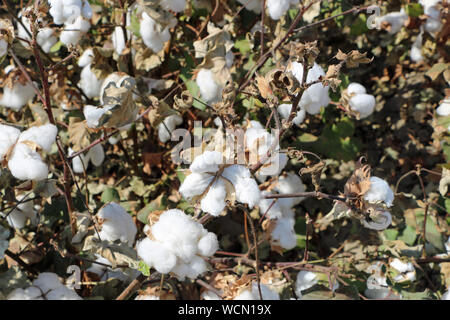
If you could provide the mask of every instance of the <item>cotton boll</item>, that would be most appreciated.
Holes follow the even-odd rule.
[[[314,286],[318,281],[316,274],[312,272],[308,271],[300,271],[297,276],[296,283],[296,294],[300,296],[301,296],[301,292],[310,288]]]
[[[26,145],[22,143],[18,143],[14,148],[12,153],[8,162],[8,166],[13,176],[20,180],[43,180],[47,178],[48,174],[48,168],[46,164],[42,161],[41,157],[38,152],[32,150]]]
[[[94,58],[94,53],[92,49],[93,48],[87,48],[80,57],[78,61],[78,66],[82,67],[82,68],[87,66],[93,62]]]
[[[392,217],[389,211],[384,211],[379,214],[376,218],[372,219],[372,221],[366,221],[364,218],[362,221],[363,224],[366,228],[379,231],[384,230],[389,227],[392,221]]]
[[[400,260],[401,259],[395,258],[394,260],[390,262],[390,266],[400,272],[402,274],[398,274],[394,279],[394,281],[398,282],[409,281],[415,281],[416,278],[415,269],[412,263],[411,262],[405,263]]]
[[[64,286],[60,286],[60,287],[49,292],[46,296],[47,300],[82,300],[82,298],[73,290],[69,288]]]
[[[450,300],[450,290],[448,290],[442,295],[441,300]]]
[[[364,196],[365,200],[372,203],[380,202],[384,202],[387,207],[391,207],[394,199],[394,193],[390,188],[387,182],[380,178],[376,177],[370,177],[370,187]]]
[[[388,14],[383,16],[377,17],[375,19],[377,26],[381,26],[382,23],[386,23],[390,25],[389,34],[394,34],[399,32],[408,18],[408,16],[403,8],[402,8],[400,12],[392,12]]]
[[[256,299],[252,292],[248,289],[247,289],[243,291],[232,300],[256,300]],[[241,0],[237,0],[239,1]]]
[[[373,113],[375,107],[376,101],[374,96],[367,94],[358,94],[350,98],[349,102],[351,109],[359,113],[360,118],[365,118],[369,116]]]
[[[66,23],[63,30],[60,35],[60,40],[63,44],[67,45],[76,45],[80,40],[83,35],[89,31],[90,27],[90,22],[81,16],[80,16],[72,23]]]
[[[295,220],[291,218],[286,218],[282,218],[277,220],[276,226],[272,232],[271,235],[272,240],[283,248],[288,250],[292,249],[297,245],[297,241],[294,229]]]
[[[191,261],[187,264],[177,264],[172,271],[177,277],[178,279],[182,281],[183,280],[187,277],[191,279],[195,279],[198,275],[202,274],[207,271],[207,265],[205,261],[200,257],[198,256],[194,256]]]
[[[280,104],[277,109],[279,114],[280,114],[283,119],[288,120],[291,111],[292,105],[290,104]],[[305,110],[303,109],[299,109],[301,110],[297,110],[297,113],[292,122],[298,126],[299,125],[304,121],[306,114]]]
[[[126,281],[130,278],[129,277],[126,273],[122,272],[120,268],[113,269],[96,263],[93,263],[91,267],[86,270],[86,271],[91,272],[97,274],[100,278],[101,281],[105,281],[113,278],[117,279],[121,281]],[[107,259],[98,254],[96,254],[96,262],[111,266],[111,262]]]
[[[11,147],[15,144],[18,139],[20,135],[20,130],[19,130],[14,127],[6,125],[0,124],[0,159],[1,161]]]
[[[33,201],[24,201],[26,202],[19,203],[16,208],[9,213],[7,217],[7,221],[10,226],[14,228],[20,229],[26,226],[26,220],[30,219],[31,224],[34,225],[37,223],[36,218],[36,211],[34,210]],[[17,199],[19,202],[25,200],[25,196],[18,196]],[[7,215],[2,213],[2,217]]]
[[[417,37],[413,44],[411,48],[410,56],[412,61],[416,63],[418,63],[424,60],[424,59],[421,52],[423,37],[423,33],[421,32]]]
[[[185,179],[180,187],[179,191],[182,196],[187,199],[190,199],[195,196],[200,195],[204,192],[214,178],[212,175],[201,173],[193,173],[188,175]]]
[[[170,272],[175,266],[177,262],[177,259],[175,255],[164,247],[163,245],[148,238],[147,237],[136,245],[138,255],[143,259],[146,264],[155,268],[159,272],[165,274]]]
[[[105,158],[105,155],[103,147],[101,144],[97,144],[88,151],[88,155],[89,159],[94,165],[98,167],[99,166],[102,164]]]
[[[209,172],[213,173],[218,171],[219,165],[223,164],[223,156],[220,152],[216,151],[205,151],[204,153],[196,157],[192,163],[189,168],[191,172],[198,173],[202,173]]]
[[[276,199],[264,199],[264,195],[269,195],[270,193],[266,191],[265,191],[261,193],[261,199],[258,205],[260,209],[260,213],[261,215],[266,213],[267,212],[266,216],[270,219],[277,219],[282,217],[283,215],[283,210],[282,205],[281,207],[278,199],[272,206],[272,202]]]
[[[98,79],[96,75],[92,72],[91,67],[92,66],[88,65],[87,66],[83,68],[80,75],[80,79],[78,83],[78,85],[83,91],[87,97],[91,99],[100,96],[101,89],[102,83],[103,85],[103,80]]]
[[[201,209],[205,212],[217,217],[224,209],[226,205],[225,201],[226,195],[226,190],[225,183],[221,179],[217,179],[209,189],[206,195],[202,198],[201,203]]]
[[[231,68],[233,64],[234,60],[234,56],[232,51],[227,51],[225,55],[226,66],[227,68]]]
[[[179,12],[183,11],[186,5],[186,0],[161,0],[160,3],[163,9],[168,10],[170,10],[178,13]]]
[[[27,82],[24,86],[20,83],[15,83],[12,88],[5,86],[3,89],[3,94],[0,100],[0,106],[4,106],[12,109],[15,111],[19,111],[29,100],[33,99],[36,94],[32,85]]]
[[[61,286],[61,284],[58,277],[55,273],[48,272],[44,272],[39,274],[38,278],[33,281],[33,285],[40,288],[44,293],[56,289]]]
[[[260,192],[257,184],[255,180],[250,177],[250,173],[249,169],[241,165],[233,165],[224,169],[222,176],[232,183],[235,189],[236,199],[239,202],[248,204],[251,209],[260,201]]]
[[[31,141],[35,143],[45,151],[50,152],[52,146],[56,139],[57,131],[57,127],[54,125],[49,123],[44,125],[32,127],[28,129],[21,133],[18,142]]]
[[[202,99],[208,103],[217,101],[220,97],[222,89],[215,81],[211,70],[202,68],[199,71],[197,75],[196,82],[199,88]]]
[[[97,128],[99,124],[100,117],[108,110],[104,108],[100,108],[90,105],[86,105],[83,109],[83,113],[85,117],[87,125],[90,128]]]
[[[159,140],[163,143],[167,142],[171,137],[171,134],[173,130],[175,130],[176,126],[182,124],[183,120],[179,115],[175,114],[169,116],[164,119],[163,123],[159,124],[158,127],[158,134]]]
[[[347,90],[348,94],[352,95],[353,94],[357,95],[358,94],[365,94],[366,92],[366,88],[362,85],[358,83],[354,82],[348,85]]]
[[[210,232],[209,232],[199,240],[198,245],[198,254],[209,257],[213,255],[219,248],[217,237],[214,233]]]
[[[156,53],[160,52],[163,49],[164,43],[170,40],[170,32],[168,27],[162,30],[161,31],[162,27],[146,13],[144,12],[141,19],[140,24],[140,33],[143,41],[146,46],[151,49]]]
[[[274,20],[279,20],[286,12],[289,9],[290,5],[290,0],[267,0],[266,5],[267,5],[267,9],[271,18]]]
[[[137,231],[137,229],[131,216],[117,203],[111,202],[101,208],[97,215],[100,218],[104,220],[102,225],[102,229],[100,233],[100,238],[103,240],[113,241],[118,240],[132,245],[134,241]]]
[[[222,300],[222,298],[220,297],[214,292],[210,290],[208,290],[201,293],[200,298],[202,300]]]
[[[249,288],[243,291],[237,296],[232,300],[260,300],[262,295],[262,300],[280,300],[279,294],[266,285],[260,283],[261,295],[260,297],[258,286],[256,282],[253,282],[250,290],[250,288]]]
[[[293,194],[305,192],[306,188],[299,176],[293,172],[289,172],[285,175],[283,175],[278,178],[278,182],[275,186],[275,190],[282,194]],[[290,207],[291,207],[301,202],[305,198],[299,197],[289,198],[291,203]]]
[[[125,39],[124,35],[123,28],[119,26],[116,26],[113,33],[111,38],[112,40],[113,46],[115,50],[118,55],[121,55],[123,51],[126,47]]]
[[[450,99],[445,99],[440,106],[436,109],[436,113],[440,116],[446,116],[450,115]]]
[[[40,29],[38,33],[37,32],[36,40],[38,44],[42,49],[44,52],[48,53],[53,46],[57,41],[57,39],[54,35],[54,32],[52,28],[51,28],[45,27],[47,28]]]

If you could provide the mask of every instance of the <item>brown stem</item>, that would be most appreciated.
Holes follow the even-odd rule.
[[[264,196],[265,199],[276,199],[285,198],[306,197],[313,197],[321,199],[324,198],[324,199],[335,200],[344,202],[348,199],[337,196],[327,194],[320,192],[312,191],[314,192],[306,192],[291,194],[272,194]]]
[[[144,281],[147,277],[141,273],[138,277],[131,282],[128,286],[116,299],[117,300],[124,300],[129,296],[139,289]]]

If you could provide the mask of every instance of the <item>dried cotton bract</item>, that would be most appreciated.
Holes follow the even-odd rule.
[[[186,277],[193,279],[207,270],[207,265],[205,261],[202,257],[208,257],[213,255],[218,249],[218,242],[215,234],[207,231],[201,224],[195,221],[180,210],[176,209],[172,209],[161,214],[158,221],[149,228],[149,232],[150,236],[140,241],[136,246],[138,255],[143,259],[146,264],[163,274],[174,273],[181,281]]]
[[[102,228],[99,234],[101,239],[101,240],[114,241],[119,240],[130,245],[134,243],[135,235],[136,237],[137,230],[136,226],[132,218],[123,207],[116,203],[112,202],[107,204],[101,208],[97,215],[97,216],[102,224]]]
[[[57,130],[56,126],[49,124],[29,128],[21,133],[18,129],[10,126],[0,124],[0,158],[4,165],[7,165],[14,177],[21,180],[42,180],[47,178],[48,174],[48,166],[43,162],[39,151],[40,149],[49,152],[56,138]]]

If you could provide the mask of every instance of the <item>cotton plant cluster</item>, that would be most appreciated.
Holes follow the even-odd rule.
[[[42,272],[33,282],[31,286],[25,289],[21,288],[14,289],[6,298],[9,300],[82,300],[82,298],[72,289],[68,287],[61,283],[58,277],[55,273],[47,272]]]
[[[33,201],[25,201],[28,199],[23,195],[17,196],[17,200],[19,203],[13,210],[7,213],[0,212],[1,217],[6,217],[7,222],[10,226],[17,229],[21,229],[25,227],[27,221],[30,221],[31,225],[37,225],[37,213],[34,207]]]
[[[48,174],[48,165],[41,159],[40,150],[50,152],[52,146],[56,139],[57,129],[53,124],[49,124],[32,127],[22,132],[18,129],[14,127],[0,124],[0,159],[6,163],[13,176],[20,180],[43,180],[47,178]]]
[[[58,40],[55,34],[55,31],[50,27],[46,26],[41,28],[37,31],[36,38],[37,43],[42,49],[47,54],[53,46]],[[19,17],[22,23],[17,23],[17,33],[19,38],[31,41],[31,36],[32,32],[31,27],[31,23],[30,19],[26,16],[27,8],[25,8],[19,13]],[[28,42],[27,42],[21,40],[22,45],[28,46]],[[38,19],[38,23],[44,23],[43,19]]]
[[[131,246],[133,245],[137,232],[137,228],[132,218],[123,207],[118,204],[114,202],[111,202],[102,207],[96,215],[101,225],[101,229],[99,233],[100,240],[113,241],[118,240]]]
[[[195,279],[207,270],[208,266],[203,257],[209,257],[213,255],[219,247],[218,241],[215,234],[206,230],[202,225],[194,220],[179,209],[172,209],[166,211],[159,216],[159,220],[152,225],[146,228],[147,237],[137,243],[136,247],[139,257],[149,266],[154,268],[159,272],[165,274],[172,273],[181,280],[186,278]]]
[[[3,87],[3,93],[0,98],[0,105],[11,109],[15,111],[20,111],[23,106],[30,100],[34,98],[36,94],[32,84],[28,82],[15,81],[11,84],[8,84]],[[4,74],[7,76],[11,71],[15,69],[15,65],[8,65],[4,70]]]
[[[63,29],[60,35],[60,41],[66,45],[76,45],[81,40],[82,36],[88,32],[91,26],[90,24],[90,20],[93,14],[91,6],[87,0],[48,0],[49,6],[50,6],[49,13],[52,17],[55,24],[59,25],[63,25]]]
[[[200,200],[200,206],[203,211],[214,216],[219,216],[224,210],[226,206],[226,199],[230,197],[230,193],[234,191],[235,200],[248,205],[251,210],[260,201],[260,192],[257,183],[251,176],[249,169],[242,165],[226,165],[224,155],[217,151],[206,151],[194,159],[189,168],[190,173],[185,179],[179,189],[180,194],[185,198],[189,200]]]
[[[292,198],[268,199],[261,199],[258,205],[260,210],[260,215],[265,214],[267,218],[275,220],[275,226],[271,232],[271,237],[272,243],[280,246],[285,249],[289,250],[295,247],[297,243],[294,227],[295,223],[295,213],[293,207],[302,201],[305,198],[297,197]],[[305,187],[299,176],[292,172],[289,172],[285,175],[281,175],[274,184],[273,189],[277,194],[292,194],[304,192],[306,188]],[[263,191],[262,196],[274,194],[268,191]]]
[[[365,193],[364,198],[368,203],[375,204],[381,204],[388,208],[392,207],[394,198],[394,194],[388,183],[384,180],[378,177],[374,176],[370,178],[370,186],[369,190]],[[370,221],[362,220],[363,225],[367,228],[380,231],[386,229],[390,225],[392,221],[392,217],[389,211],[383,210],[377,218]]]

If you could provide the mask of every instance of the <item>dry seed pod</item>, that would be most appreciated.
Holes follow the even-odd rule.
[[[189,109],[192,105],[194,100],[191,94],[188,90],[185,90],[178,95],[174,97],[174,108],[179,111]]]

